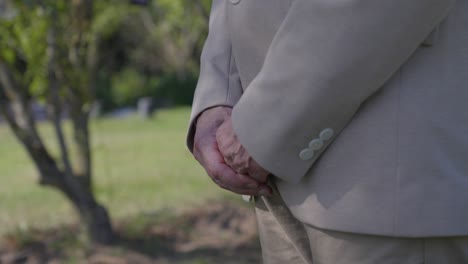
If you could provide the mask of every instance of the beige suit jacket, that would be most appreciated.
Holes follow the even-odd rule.
[[[240,140],[255,160],[273,174],[281,195],[294,215],[304,223],[324,229],[379,235],[413,237],[468,235],[468,0],[217,0],[213,0],[209,35],[202,55],[200,78],[195,95],[188,144],[191,149],[194,130],[193,121],[203,110],[218,105],[233,106],[233,127]]]

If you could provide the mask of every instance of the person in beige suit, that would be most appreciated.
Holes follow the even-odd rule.
[[[319,263],[323,264],[352,263],[426,263],[449,264],[468,263],[468,0],[213,0],[209,34],[202,54],[200,77],[195,94],[187,145],[218,186],[234,192],[254,196],[264,263]]]

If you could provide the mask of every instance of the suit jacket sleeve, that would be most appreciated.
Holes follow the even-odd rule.
[[[193,139],[195,131],[195,125],[197,117],[205,110],[217,106],[226,106],[233,107],[240,97],[242,93],[242,89],[239,76],[232,53],[231,45],[227,23],[227,0],[213,0],[209,25],[209,33],[202,52],[201,58],[200,75],[195,92],[187,139],[187,144],[190,150],[193,151]]]
[[[420,45],[429,34],[446,16],[454,1],[446,0],[294,0],[268,51],[262,69],[248,87],[233,111],[233,125],[240,141],[257,162],[276,176],[285,181],[298,182],[351,119],[362,103],[389,79]]]

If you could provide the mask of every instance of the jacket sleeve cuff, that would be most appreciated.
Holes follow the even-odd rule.
[[[282,139],[281,133],[267,126],[263,126],[261,120],[256,120],[251,114],[245,113],[242,105],[238,105],[233,109],[232,116],[233,128],[239,140],[247,151],[258,164],[275,176],[287,182],[296,183],[300,181],[316,161],[336,137],[337,131],[332,127],[326,127],[320,130],[314,131],[311,137],[300,139]],[[274,138],[281,140],[282,144],[268,142],[267,138]]]

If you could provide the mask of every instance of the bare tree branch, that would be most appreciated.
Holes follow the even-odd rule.
[[[29,156],[34,162],[40,174],[40,184],[51,186],[60,186],[60,175],[61,173],[54,160],[46,149],[42,141],[38,138],[30,131],[26,130],[19,125],[11,108],[11,102],[7,101],[3,101],[0,105],[0,111],[15,136],[28,152]],[[0,89],[2,89],[1,85]]]
[[[20,93],[18,88],[19,86],[13,76],[13,74],[7,65],[1,57],[0,59],[0,82],[2,85],[3,90],[5,95],[13,101],[25,101],[25,100],[24,96]]]
[[[69,156],[69,153],[62,127],[62,121],[61,117],[62,113],[61,102],[59,94],[59,86],[55,71],[56,65],[56,39],[54,26],[50,26],[47,37],[47,54],[48,64],[47,71],[50,93],[51,113],[52,121],[57,138],[60,150],[66,177],[73,177],[73,171]]]
[[[87,82],[89,94],[88,99],[90,105],[95,101],[96,93],[97,85],[96,87],[98,77],[97,72],[98,74],[98,68],[100,60],[99,61],[100,56],[99,52],[100,40],[98,36],[95,33],[90,39],[88,45],[86,60],[87,60]]]
[[[37,167],[40,173],[40,178],[41,184],[52,185],[58,184],[57,173],[60,172],[56,165],[55,161],[49,153],[42,141],[37,130],[35,121],[30,108],[30,103],[26,95],[19,91],[24,91],[15,80],[11,71],[6,63],[0,57],[0,88],[4,97],[0,107],[2,113],[14,134],[27,151]]]

